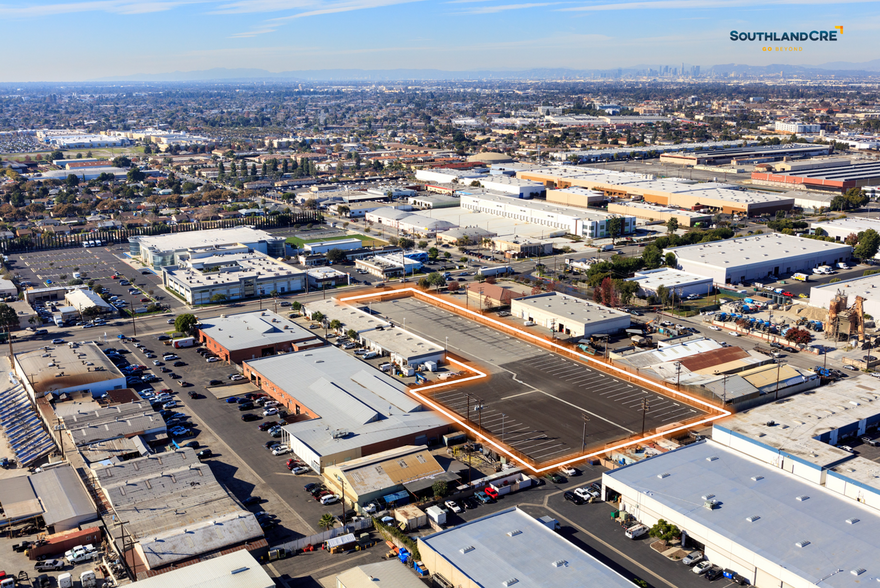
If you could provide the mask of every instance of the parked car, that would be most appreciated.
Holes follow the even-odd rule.
[[[290,452],[290,448],[286,445],[279,445],[272,450],[273,455],[278,456],[283,455]]]
[[[704,578],[709,581],[713,581],[718,578],[722,575],[722,568],[712,565],[707,569],[703,575]]]
[[[214,386],[218,386],[223,384],[224,383],[220,380],[215,379],[211,380],[210,379],[209,385]]]
[[[35,570],[39,572],[56,571],[62,570],[65,566],[65,562],[60,559],[47,559],[49,560],[40,561],[35,564]]]
[[[197,455],[198,459],[201,460],[211,457],[213,454],[211,449],[207,448],[198,452]]]
[[[585,499],[578,494],[570,491],[566,491],[563,496],[565,500],[572,502],[577,505],[581,505],[585,503]]]
[[[557,484],[563,484],[567,482],[566,478],[556,473],[550,473],[545,477],[551,482]]]
[[[320,498],[320,503],[324,506],[334,504],[339,501],[339,497],[334,494],[329,494]]]
[[[561,468],[562,473],[566,475],[567,476],[576,476],[579,472],[574,468],[570,466],[565,466]]]
[[[291,470],[293,474],[298,475],[304,474],[310,472],[311,468],[304,466],[297,466]]]
[[[266,431],[280,424],[276,421],[267,421],[262,423],[257,427],[261,431]]]
[[[703,574],[711,568],[712,564],[707,560],[702,560],[704,561],[699,562],[692,568],[692,572],[699,575]]]
[[[278,413],[278,409],[273,407],[269,407],[271,408],[266,408],[263,412],[263,416],[270,416],[277,415]]]
[[[246,413],[241,416],[241,420],[247,422],[257,420],[259,420],[259,416],[253,413]]]
[[[258,496],[249,496],[249,497],[243,500],[242,503],[243,504],[247,506],[258,504],[262,503],[262,498]]]
[[[459,503],[454,500],[445,500],[445,504],[451,511],[455,513],[459,513],[463,512],[463,508]]]
[[[475,496],[480,502],[484,504],[488,504],[493,502],[495,501],[484,492],[476,492]]]
[[[702,561],[704,559],[704,555],[702,551],[692,551],[686,556],[681,560],[684,565],[691,566]]]
[[[487,487],[482,491],[487,495],[494,500],[498,500],[499,496],[499,492],[490,486]]]
[[[861,437],[861,441],[873,447],[880,447],[880,440],[873,439],[869,437],[865,436]]]

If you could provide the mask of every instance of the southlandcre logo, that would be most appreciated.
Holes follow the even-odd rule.
[[[838,26],[831,30],[803,32],[746,32],[730,31],[730,41],[754,41],[773,42],[796,41],[836,42],[838,40],[837,35],[843,33],[843,26]]]

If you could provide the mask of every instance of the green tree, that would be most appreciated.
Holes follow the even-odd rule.
[[[8,305],[4,303],[0,303],[0,327],[7,332],[19,326],[19,320],[16,311]]]
[[[326,252],[325,257],[331,264],[340,263],[346,259],[346,255],[344,251],[339,249],[334,248]]]
[[[429,260],[434,261],[438,259],[439,255],[439,251],[436,247],[432,247],[427,251]]]
[[[441,274],[437,272],[433,272],[426,277],[427,285],[436,287],[438,290],[446,285],[446,278]]]
[[[397,245],[403,249],[412,249],[415,245],[415,241],[409,238],[401,237],[398,241]]]
[[[316,311],[311,314],[311,320],[317,322],[322,322],[325,317],[322,312]]]
[[[622,233],[624,225],[623,219],[619,216],[615,216],[610,218],[606,221],[606,225],[607,231],[609,235],[612,239],[612,244],[616,243],[616,240]]]
[[[673,234],[678,230],[679,226],[679,221],[675,217],[671,217],[666,224],[667,230],[667,234]]]
[[[869,229],[859,234],[859,242],[853,251],[853,255],[860,260],[872,259],[877,253],[880,246],[880,235],[873,229]]]
[[[66,185],[70,188],[74,188],[79,185],[80,181],[79,177],[74,174],[69,174],[66,179]]]
[[[448,491],[448,486],[447,482],[441,480],[436,482],[432,484],[432,490],[435,497],[443,497],[447,495]]]
[[[335,331],[338,331],[343,325],[343,323],[337,319],[332,319],[329,324],[329,328]]]
[[[220,293],[212,295],[209,301],[216,303],[223,303],[227,302],[228,298],[228,296],[224,294]]]
[[[291,309],[295,312],[299,313],[302,309],[302,304],[298,301],[293,301],[291,305]]]
[[[353,329],[348,329],[345,334],[348,338],[354,341],[358,340],[359,336],[357,331]]]
[[[198,321],[194,314],[180,314],[175,320],[174,326],[176,331],[181,333],[192,334]]]
[[[678,262],[677,257],[674,252],[668,252],[665,257],[665,262],[667,266],[673,268],[677,267]]]
[[[131,183],[140,182],[145,178],[145,174],[137,167],[131,167],[127,173],[127,181]]]
[[[670,301],[670,290],[666,286],[661,284],[656,291],[657,297],[662,307],[668,306]]]
[[[622,305],[629,305],[633,298],[639,290],[639,286],[637,282],[622,280],[616,280],[616,287],[619,295],[620,301]]]
[[[325,530],[328,530],[334,527],[336,523],[335,517],[329,513],[324,513],[319,521],[319,527]]]
[[[669,542],[681,537],[681,530],[676,526],[669,523],[663,519],[660,519],[649,531],[649,536]]]
[[[646,247],[642,256],[642,260],[646,268],[653,269],[660,267],[662,259],[661,253],[657,246],[652,243]]]
[[[123,168],[127,168],[131,166],[131,161],[128,157],[124,156],[117,156],[112,161],[113,166]]]

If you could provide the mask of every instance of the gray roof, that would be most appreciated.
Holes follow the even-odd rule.
[[[138,588],[166,588],[170,586],[177,588],[274,588],[276,584],[265,570],[245,548],[233,552],[160,574],[160,575],[138,581]]]
[[[314,338],[313,334],[296,323],[268,310],[226,315],[207,319],[198,329],[216,341],[225,348],[232,351],[289,342],[308,340]]]
[[[549,292],[517,299],[511,303],[516,307],[527,307],[531,308],[585,324],[589,323],[593,324],[629,316],[625,313],[600,304],[577,298],[556,292]],[[512,312],[516,313],[515,308]]]
[[[719,267],[732,268],[748,266],[758,263],[784,259],[797,260],[831,252],[849,257],[853,249],[849,245],[805,238],[777,233],[752,236],[664,249],[664,254],[672,252],[681,260]]]
[[[93,467],[97,480],[119,519],[126,521],[125,529],[139,542],[150,567],[162,566],[200,554],[261,538],[263,534],[254,516],[231,497],[214,476],[209,465],[200,462],[191,448],[167,452],[105,466]]]
[[[325,347],[248,361],[248,365],[284,392],[321,417],[316,419],[298,422],[284,427],[287,433],[298,438],[320,454],[325,455],[405,436],[441,426],[447,422],[438,414],[427,410],[405,393],[405,386],[397,380],[379,371],[357,358],[336,347]],[[339,429],[349,431],[348,437],[334,439],[328,432]]]
[[[400,565],[398,561],[391,560],[358,566],[347,570],[337,576],[337,585],[341,588],[424,588],[425,584],[411,571],[405,566]]]
[[[719,541],[728,541],[742,551],[749,551],[804,579],[806,583],[830,587],[863,586],[880,576],[880,513],[857,502],[712,442],[702,442],[604,473],[605,485],[618,491],[628,489],[660,504],[671,522],[712,534]],[[720,502],[720,507],[710,510],[702,506],[708,493]],[[801,548],[796,542],[810,542]],[[866,571],[860,574],[852,573],[860,568]],[[741,553],[742,559],[751,560],[746,554]]]
[[[160,415],[154,411],[148,403],[135,402],[107,407],[65,415],[63,421],[65,426],[77,446],[81,446],[118,437],[127,437],[146,432],[165,432],[165,424]]]
[[[425,555],[424,544],[479,586],[501,586],[503,582],[515,579],[517,588],[543,587],[550,586],[557,588],[592,586],[629,588],[633,583],[518,508],[511,508],[419,539],[421,555]]]
[[[48,392],[56,391],[114,380],[118,380],[121,387],[125,382],[123,374],[95,344],[89,343],[72,348],[66,345],[57,345],[48,352],[41,348],[33,351],[15,354],[15,358],[25,373],[37,396],[42,396]]]
[[[70,465],[49,468],[29,477],[36,493],[43,505],[44,511],[43,517],[46,525],[50,525],[75,519],[80,520],[90,520],[90,517],[97,518],[97,513],[76,472]]]

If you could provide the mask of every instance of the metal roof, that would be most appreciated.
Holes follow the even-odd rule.
[[[592,586],[629,588],[633,583],[518,508],[510,508],[419,539],[419,551],[427,562],[433,561],[434,557],[426,556],[428,550],[433,551],[476,585],[487,587],[496,586],[513,586],[525,588],[552,586],[558,588]],[[458,580],[446,578],[458,584]]]
[[[425,588],[425,583],[405,566],[394,560],[386,561],[363,565],[352,568],[336,576],[338,588]]]
[[[48,468],[43,471],[30,476],[32,486],[43,505],[44,511],[43,517],[46,525],[50,525],[75,519],[79,521],[90,520],[90,517],[97,518],[97,513],[76,472],[70,465],[65,465]]]
[[[182,567],[136,582],[137,588],[166,588],[171,585],[177,588],[275,588],[276,584],[265,570],[245,548],[215,558]]]
[[[747,267],[759,263],[768,263],[775,260],[795,260],[806,257],[829,253],[840,254],[848,258],[853,250],[849,245],[809,239],[778,233],[773,233],[663,249],[663,254],[673,252],[678,259],[710,266],[729,268]]]
[[[199,329],[229,351],[314,339],[314,335],[308,330],[288,319],[268,310],[254,311],[206,319]]]
[[[739,552],[742,559],[751,561],[750,552],[798,576],[811,585],[819,585],[831,588],[863,586],[880,576],[880,513],[853,500],[713,442],[709,441],[695,444],[602,474],[606,485],[631,497],[638,493],[643,504],[647,501],[657,503],[670,521],[686,530],[705,533],[713,543],[725,542],[731,552]],[[710,494],[721,506],[710,510],[703,505]]]

